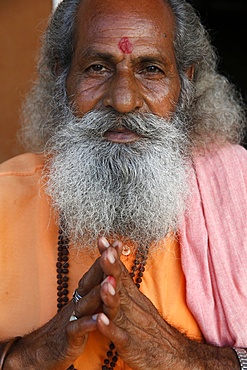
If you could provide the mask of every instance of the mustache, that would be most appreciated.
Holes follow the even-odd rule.
[[[148,114],[132,113],[123,114],[111,111],[106,113],[96,112],[89,112],[87,119],[88,118],[90,122],[90,126],[88,128],[89,133],[91,134],[95,131],[96,136],[103,136],[108,131],[115,129],[119,127],[123,127],[141,136],[148,138],[152,138],[159,137],[160,133],[161,125],[163,126],[160,119],[156,116],[152,114]],[[84,129],[88,129],[85,126]]]
[[[78,142],[82,139],[97,139],[97,141],[105,141],[104,134],[108,131],[120,127],[124,127],[142,137],[142,139],[158,140],[165,138],[173,132],[178,132],[181,136],[181,140],[187,138],[185,126],[181,119],[175,114],[172,118],[168,119],[163,118],[151,113],[130,113],[122,114],[114,111],[92,110],[84,115],[83,117],[77,117],[73,115],[71,111],[69,111],[62,124],[57,127],[55,136],[66,136],[69,132],[74,143],[78,138]]]
[[[94,136],[103,137],[106,132],[119,127],[123,127],[145,138],[150,139],[160,138],[161,133],[164,129],[164,123],[167,124],[167,120],[162,119],[162,118],[150,113],[143,114],[139,113],[130,113],[122,114],[117,112],[111,111],[107,112],[99,112],[93,111],[88,113],[84,120],[89,121],[89,125],[84,125],[83,128],[84,132],[89,134],[90,136]]]

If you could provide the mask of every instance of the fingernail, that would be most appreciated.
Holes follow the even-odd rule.
[[[113,296],[117,293],[116,292],[114,288],[111,284],[108,284],[108,289],[109,293]]]
[[[105,237],[101,237],[101,241],[104,246],[106,249],[109,248],[110,244],[109,243]]]
[[[108,261],[112,264],[114,264],[116,260],[112,252],[113,251],[109,251],[108,256]]]
[[[101,286],[106,283],[109,282],[109,276],[108,276],[102,281]]]
[[[98,316],[98,314],[94,314],[92,317],[92,320],[96,321]]]
[[[101,314],[101,318],[100,316],[102,322],[106,325],[109,325],[110,322],[108,318],[105,314]]]
[[[102,281],[101,286],[106,283],[107,283],[107,282],[111,284],[115,284],[115,278],[111,275],[109,275]]]

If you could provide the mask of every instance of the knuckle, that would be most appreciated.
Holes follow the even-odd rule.
[[[114,323],[117,327],[124,328],[127,326],[127,320],[125,315],[123,311],[121,310],[119,310],[118,313],[113,320]]]

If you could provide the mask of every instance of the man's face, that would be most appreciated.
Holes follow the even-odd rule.
[[[135,245],[147,245],[158,241],[171,231],[176,231],[181,216],[184,212],[188,193],[187,178],[187,165],[189,142],[186,135],[186,114],[183,114],[183,104],[177,104],[180,94],[180,81],[176,65],[173,47],[174,18],[170,9],[163,0],[145,0],[141,2],[134,0],[83,0],[78,9],[74,54],[66,85],[69,101],[74,110],[68,109],[67,104],[60,103],[59,122],[61,126],[53,136],[50,145],[51,161],[48,165],[47,191],[53,202],[53,206],[66,221],[66,229],[70,237],[70,241],[79,247],[94,249],[98,235],[104,235],[113,239],[131,240]]]
[[[79,6],[75,50],[66,84],[68,96],[76,111],[76,115],[81,116],[94,109],[98,110],[109,109],[120,113],[139,112],[143,113],[150,112],[163,117],[169,117],[174,111],[180,95],[180,81],[176,65],[173,46],[174,28],[174,18],[168,5],[162,0],[145,0],[141,2],[134,0],[86,0]],[[117,143],[133,142],[140,138],[137,134],[122,127],[105,133],[105,139]]]

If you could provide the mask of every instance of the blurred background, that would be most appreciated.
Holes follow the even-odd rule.
[[[16,132],[19,126],[19,119],[21,104],[35,76],[35,70],[40,37],[46,26],[49,15],[58,1],[53,0],[0,0],[0,44],[1,48],[0,69],[0,142],[0,162],[18,154],[19,150],[15,138]],[[219,70],[225,75],[236,85],[243,95],[245,102],[247,102],[247,52],[246,47],[247,25],[247,0],[189,0],[200,13],[203,24],[209,29],[213,44],[217,48],[219,57]]]
[[[1,52],[0,65],[0,162],[1,162],[19,153],[15,138],[16,132],[19,126],[19,115],[22,101],[30,86],[32,80],[35,76],[35,71],[37,51],[39,47],[39,39],[46,25],[47,19],[52,10],[52,4],[51,0],[0,0],[0,48]]]

